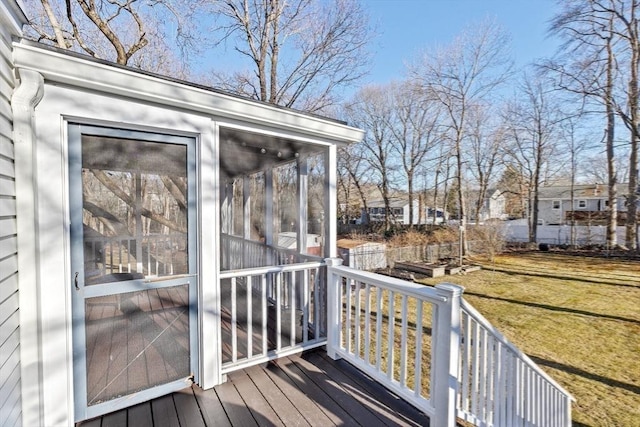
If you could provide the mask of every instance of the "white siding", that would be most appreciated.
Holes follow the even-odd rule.
[[[0,18],[0,39],[0,415],[0,426],[17,426],[22,425],[20,368],[19,309],[17,258],[16,211],[15,184],[14,151],[12,137],[12,118],[10,100],[14,86],[13,70],[11,64],[10,33],[4,22],[11,17]],[[0,8],[0,14],[4,9]]]

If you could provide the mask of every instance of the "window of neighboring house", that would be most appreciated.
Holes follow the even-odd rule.
[[[561,208],[561,201],[559,200],[553,200],[552,203],[552,209],[557,210]]]
[[[578,200],[577,203],[577,208],[580,209],[585,209],[587,206],[587,201],[585,200]]]

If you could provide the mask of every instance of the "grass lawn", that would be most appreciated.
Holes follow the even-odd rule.
[[[550,252],[500,255],[491,263],[481,263],[484,270],[467,275],[423,280],[427,285],[447,281],[465,286],[464,298],[473,305],[509,339],[570,392],[576,400],[572,407],[574,426],[640,426],[640,262],[592,257],[579,257]]]

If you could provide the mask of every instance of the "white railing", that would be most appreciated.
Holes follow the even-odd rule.
[[[248,240],[241,237],[225,234],[221,234],[221,270],[233,270],[266,266],[271,265],[285,265],[313,261],[322,261],[322,258],[316,256],[298,253],[296,250],[267,245],[258,241]]]
[[[225,271],[220,273],[220,281],[222,320],[222,375],[233,371],[326,344],[326,266],[320,262],[308,263]]]
[[[85,259],[87,263],[85,267],[88,277],[101,276],[118,273],[140,273],[146,277],[178,274],[186,272],[187,266],[186,260],[187,242],[186,235],[179,233],[159,234],[146,235],[139,238],[126,236],[85,236],[84,241]]]
[[[504,338],[461,298],[463,288],[445,283],[432,288],[388,277],[342,267],[340,260],[327,260],[328,295],[327,352],[331,357],[345,359],[427,414],[434,426],[455,426],[457,416],[478,425],[487,426],[571,426],[570,395]]]
[[[471,305],[462,299],[460,356],[459,360],[457,409],[459,417],[476,425],[489,426],[571,426],[571,395],[542,370],[525,354],[520,351],[499,332]]]

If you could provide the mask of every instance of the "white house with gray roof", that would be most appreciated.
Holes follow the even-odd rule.
[[[608,207],[608,189],[606,184],[599,184],[577,184],[572,187],[568,185],[544,186],[539,189],[538,222],[544,225],[560,225],[570,223],[572,218],[581,223],[587,223],[606,222]],[[626,184],[622,183],[618,185],[617,210],[621,213],[620,217],[624,219],[624,214],[627,210],[625,202],[628,193]]]

